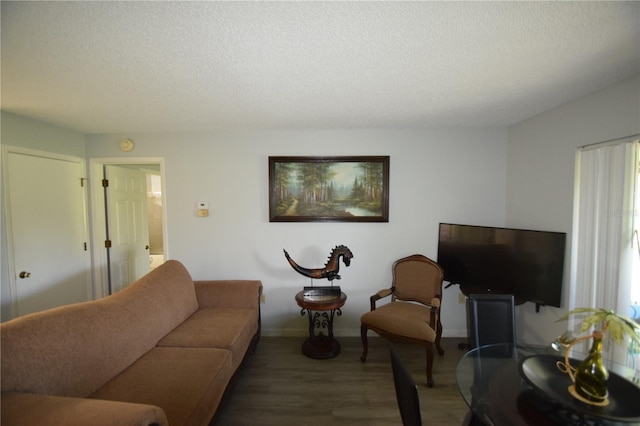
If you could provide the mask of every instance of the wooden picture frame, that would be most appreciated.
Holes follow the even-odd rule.
[[[362,156],[312,157],[293,156],[289,157],[269,157],[269,222],[389,222],[389,156]]]

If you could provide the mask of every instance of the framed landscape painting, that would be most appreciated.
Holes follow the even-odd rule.
[[[325,221],[346,222],[388,222],[389,202],[389,156],[343,156],[339,157],[269,157],[269,218],[271,222],[321,222]]]

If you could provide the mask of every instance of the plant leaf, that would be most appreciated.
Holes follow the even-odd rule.
[[[593,326],[600,324],[601,329],[606,328],[612,340],[617,344],[623,343],[625,335],[628,335],[635,344],[640,345],[640,325],[631,319],[617,314],[613,311],[599,308],[577,308],[568,312],[562,317],[558,321],[566,320],[573,315],[585,315],[582,321],[580,329],[582,333],[588,330]]]
[[[570,316],[577,314],[579,314],[589,312],[595,312],[600,310],[596,308],[577,308],[568,312],[562,317],[555,322],[558,322],[563,320],[567,320]]]

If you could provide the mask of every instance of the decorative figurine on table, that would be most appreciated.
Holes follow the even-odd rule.
[[[340,257],[347,268],[350,264],[350,262],[353,257],[352,253],[348,247],[344,245],[337,245],[331,252],[328,261],[323,268],[306,268],[298,265],[289,255],[285,249],[284,252],[286,258],[294,270],[303,275],[312,279],[326,279],[330,281],[331,286],[315,287],[312,286],[304,288],[305,296],[310,295],[330,295],[339,296],[341,291],[339,286],[333,286],[333,279],[341,279],[339,272],[339,262]]]
[[[299,273],[305,276],[316,279],[321,279],[325,278],[332,282],[335,279],[341,279],[339,273],[339,260],[341,256],[346,267],[350,266],[350,261],[353,257],[353,255],[349,248],[343,245],[338,245],[330,252],[329,260],[323,268],[318,268],[312,269],[299,266],[289,255],[285,249],[284,252],[285,256],[292,267]]]
[[[599,326],[599,329],[594,329],[591,333],[581,337],[575,338],[566,333],[561,336],[554,342],[553,347],[563,347],[565,351],[565,362],[558,361],[557,366],[560,370],[568,374],[571,379],[572,383],[568,390],[573,397],[588,404],[599,406],[605,406],[609,404],[607,382],[609,375],[602,357],[602,347],[603,339],[607,333],[616,344],[622,343],[627,334],[635,344],[640,344],[640,326],[630,319],[619,315],[610,310],[594,308],[577,308],[567,313],[561,320],[567,320],[571,315],[582,314],[587,315],[582,321],[581,332],[585,332],[595,326]],[[588,356],[574,368],[569,363],[569,352],[576,343],[590,339],[594,339]]]

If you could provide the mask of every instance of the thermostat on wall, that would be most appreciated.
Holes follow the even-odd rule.
[[[204,201],[199,201],[197,204],[197,216],[200,217],[208,217],[209,212],[208,209],[208,202]]]
[[[134,146],[134,144],[132,140],[130,139],[124,139],[120,141],[120,146],[121,150],[127,152],[133,150]]]

